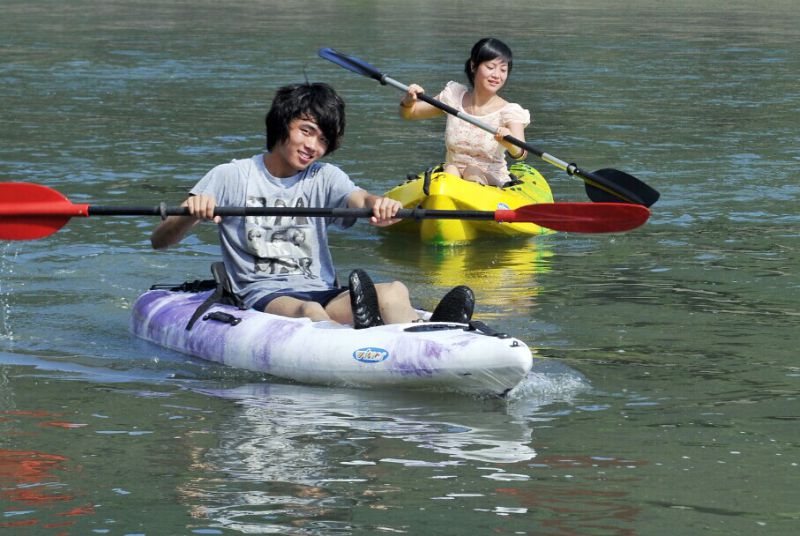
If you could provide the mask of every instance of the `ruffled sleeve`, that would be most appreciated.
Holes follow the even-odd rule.
[[[531,119],[530,113],[527,109],[523,109],[518,103],[510,103],[501,110],[501,121],[503,125],[507,125],[511,123],[522,123],[523,127],[529,126]]]
[[[466,86],[454,81],[449,81],[436,98],[442,102],[450,106],[460,110],[461,108],[463,97],[467,90]]]

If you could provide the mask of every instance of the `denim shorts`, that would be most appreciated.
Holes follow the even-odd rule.
[[[263,312],[270,302],[277,298],[286,296],[305,301],[316,302],[324,307],[339,295],[348,290],[347,288],[334,288],[330,289],[315,291],[279,291],[263,296],[254,303],[253,308]]]

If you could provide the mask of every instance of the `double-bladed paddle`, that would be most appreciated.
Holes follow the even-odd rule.
[[[87,204],[74,204],[61,193],[46,186],[29,183],[9,182],[0,184],[0,240],[26,240],[46,237],[56,232],[75,216],[152,216],[189,215],[186,207],[168,207],[162,203],[157,206],[91,206]],[[455,219],[488,220],[512,223],[533,223],[556,231],[590,233],[620,232],[633,229],[643,224],[650,215],[649,209],[640,205],[621,203],[545,203],[523,206],[515,209],[488,211],[409,209],[401,209],[396,216],[401,219]],[[259,207],[216,207],[215,216],[294,216],[348,218],[370,218],[373,210],[366,208]]]
[[[590,172],[580,169],[576,164],[565,162],[533,146],[508,134],[503,139],[537,156],[541,159],[565,171],[571,176],[577,176],[585,182],[587,195],[592,201],[601,202],[619,201],[638,204],[649,207],[657,201],[660,193],[632,175],[615,169],[607,168]],[[344,54],[330,48],[321,48],[319,52],[319,56],[355,73],[374,79],[384,85],[390,85],[404,92],[408,92],[408,86],[389,77],[367,62]],[[497,129],[469,115],[424,94],[418,94],[417,98],[435,107],[472,124],[495,135]]]

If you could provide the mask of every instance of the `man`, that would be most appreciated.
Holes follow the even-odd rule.
[[[316,161],[338,149],[345,129],[344,102],[328,84],[308,83],[282,87],[277,92],[266,118],[267,153],[215,167],[192,189],[184,204],[192,216],[170,216],[154,230],[151,238],[152,248],[161,249],[177,243],[201,220],[211,220],[218,224],[223,260],[234,290],[247,306],[276,315],[309,318],[313,321],[328,320],[366,328],[381,324],[419,321],[419,316],[411,304],[407,288],[400,282],[373,284],[362,270],[354,270],[349,279],[349,290],[338,287],[327,235],[327,225],[334,223],[346,228],[354,222],[334,222],[331,218],[283,217],[221,217],[213,215],[215,206],[236,206],[343,207],[372,209],[371,225],[384,226],[396,223],[395,215],[402,206],[398,201],[373,194],[355,186],[346,174],[336,166]],[[455,287],[434,312],[433,320],[467,322],[471,316],[474,299],[468,287]]]

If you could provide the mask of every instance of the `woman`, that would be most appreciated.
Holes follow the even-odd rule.
[[[520,160],[526,158],[526,151],[504,140],[508,134],[524,142],[524,129],[530,122],[530,113],[517,104],[508,102],[497,94],[504,86],[512,69],[512,51],[501,41],[494,38],[483,38],[473,45],[470,57],[464,65],[470,87],[451,80],[436,98],[441,101],[496,128],[497,132],[494,136],[452,115],[448,116],[445,135],[447,151],[444,171],[473,182],[501,186],[511,179],[505,161],[505,151],[514,159]],[[441,115],[445,112],[418,99],[417,95],[425,91],[420,85],[412,84],[400,103],[400,115],[406,119],[425,119]]]

